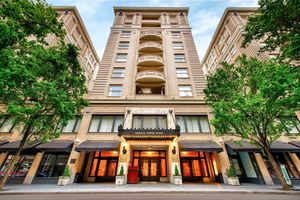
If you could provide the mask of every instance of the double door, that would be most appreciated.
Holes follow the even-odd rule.
[[[108,182],[115,181],[115,177],[117,172],[117,168],[118,160],[117,158],[99,158],[98,161],[95,180],[97,182]]]
[[[140,158],[139,162],[139,166],[140,170],[139,169],[140,176],[139,174],[140,180],[141,181],[159,181],[160,171],[159,163],[159,159],[157,158]]]

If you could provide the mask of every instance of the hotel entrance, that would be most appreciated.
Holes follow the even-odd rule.
[[[166,151],[152,151],[134,150],[133,153],[133,161],[132,166],[137,167],[138,167],[139,175],[139,181],[145,182],[146,181],[152,181],[159,182],[162,177],[167,177],[166,155]]]

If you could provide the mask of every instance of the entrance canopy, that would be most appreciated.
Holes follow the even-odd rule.
[[[222,147],[220,146],[216,143],[212,141],[202,141],[186,140],[182,140],[184,141],[179,141],[180,149],[184,151],[196,151],[211,152],[215,152],[213,151],[219,152],[223,151]]]
[[[300,148],[296,146],[286,142],[273,142],[270,149],[272,153],[273,152],[300,152]]]
[[[71,140],[53,140],[46,143],[38,145],[36,148],[41,151],[50,152],[65,152],[70,153],[72,149],[73,141]]]
[[[227,148],[229,151],[238,152],[259,152],[260,150],[260,148],[253,144],[251,144],[248,142],[243,141],[243,142],[238,143],[234,141],[227,141],[229,142],[225,142],[225,144]]]
[[[0,146],[0,152],[16,152],[20,145],[20,141],[15,141],[11,142],[4,144]],[[35,142],[33,143],[29,143],[25,144],[24,149],[22,152],[23,153],[33,153],[37,152],[36,146],[41,143],[39,142]]]
[[[77,152],[84,151],[90,152],[99,151],[118,151],[119,149],[120,141],[114,140],[103,141],[95,140],[87,140],[78,145],[75,149],[75,151],[79,151]]]

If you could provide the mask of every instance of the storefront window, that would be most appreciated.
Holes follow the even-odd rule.
[[[69,155],[48,154],[45,154],[42,161],[36,176],[39,177],[55,177],[62,176],[66,165],[68,160]]]
[[[296,168],[292,161],[291,160],[288,154],[286,153],[273,153],[273,155],[278,165],[284,165],[288,173],[291,178],[299,178],[299,173]]]
[[[33,155],[21,155],[12,173],[11,172],[11,177],[25,177],[27,174],[31,166],[35,156]],[[8,156],[0,171],[0,176],[4,176],[4,174],[8,167],[8,165],[11,160],[13,156],[14,155],[8,155]]]
[[[248,152],[239,152],[239,153],[241,160],[242,163],[245,170],[246,176],[249,178],[257,178],[257,174],[256,173],[253,165],[249,155]]]

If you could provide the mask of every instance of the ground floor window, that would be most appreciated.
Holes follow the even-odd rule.
[[[287,171],[290,178],[299,178],[299,173],[296,168],[294,164],[290,158],[288,154],[289,153],[280,152],[282,153],[273,153],[273,156],[279,168],[281,166],[279,165],[284,165]],[[276,175],[274,170],[271,164],[271,163],[267,157],[263,157],[265,158],[265,162],[267,166],[269,172],[272,178],[277,178],[277,175]]]
[[[208,153],[209,155],[210,154],[208,159],[207,153],[204,152],[183,151],[180,154],[181,166],[183,181],[203,181],[204,178],[209,178],[210,176],[209,166],[212,166],[213,170],[211,170],[211,173],[215,173],[213,172],[217,170],[216,162],[214,165],[211,158],[212,158],[212,156],[215,163],[214,157],[212,153]]]
[[[95,181],[114,181],[117,173],[118,157],[118,152],[114,151],[105,151],[99,152],[101,151],[96,151],[93,156],[92,164],[90,169],[89,176],[90,177],[95,177]]]
[[[41,163],[39,167],[39,169],[36,175],[38,177],[57,177],[62,176],[68,160],[69,156],[68,154],[52,154],[48,153],[50,154],[45,154]]]
[[[27,174],[31,166],[35,156],[33,155],[20,155],[20,156],[14,169],[12,173],[11,172],[11,177],[25,177]],[[7,159],[6,160],[0,169],[0,175],[3,176],[8,167],[9,163],[13,157],[15,155],[8,155]]]

